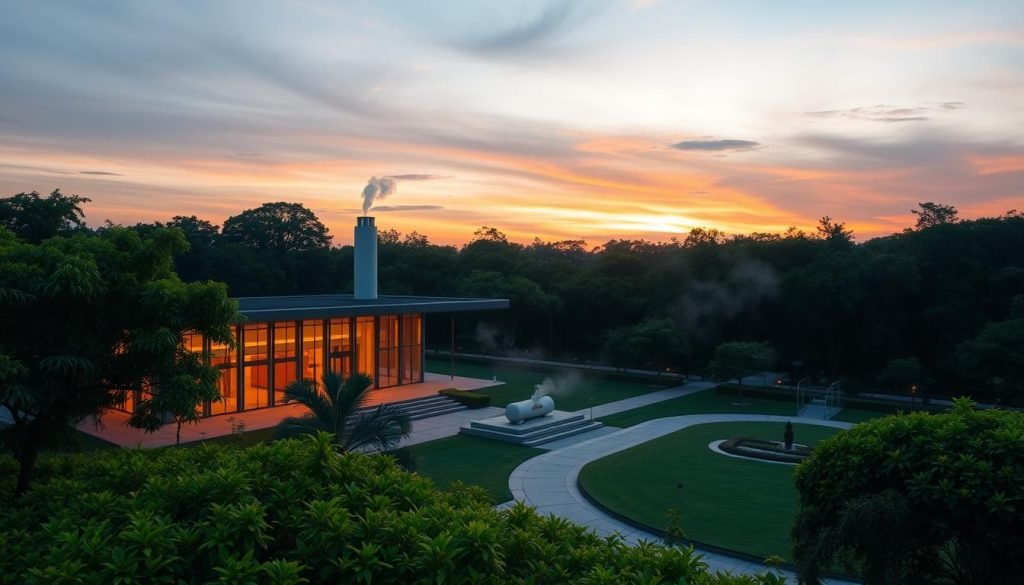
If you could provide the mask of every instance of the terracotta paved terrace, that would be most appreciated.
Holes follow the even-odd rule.
[[[301,416],[306,410],[302,405],[293,404],[283,406],[208,417],[195,424],[183,425],[181,432],[181,442],[186,443],[229,435],[243,425],[245,431],[275,427],[284,419],[291,416]],[[128,413],[110,410],[104,414],[98,427],[90,420],[84,421],[78,426],[79,430],[124,447],[157,447],[175,444],[176,424],[167,424],[155,433],[147,433],[127,426]],[[371,393],[369,405],[374,406],[380,404],[436,395],[439,390],[452,387],[464,390],[474,390],[502,384],[496,381],[428,373],[424,373],[425,382],[377,390]]]

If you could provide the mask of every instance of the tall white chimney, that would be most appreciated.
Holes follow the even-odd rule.
[[[374,217],[362,216],[357,218],[357,223],[354,229],[354,299],[377,299],[377,229],[374,222]]]

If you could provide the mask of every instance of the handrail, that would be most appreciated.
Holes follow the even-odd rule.
[[[825,397],[826,403],[825,418],[829,419],[843,409],[843,393],[841,380],[836,380],[827,388]]]
[[[798,381],[796,386],[797,390],[797,402],[796,413],[798,417],[804,405],[804,397],[807,390],[804,388],[803,384],[806,382],[810,382],[810,377],[805,377]]]

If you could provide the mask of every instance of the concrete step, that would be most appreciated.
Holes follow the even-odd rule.
[[[528,420],[524,424],[513,425],[507,424],[502,417],[495,417],[502,421],[500,425],[494,425],[490,420],[474,421],[470,423],[470,428],[490,431],[513,437],[523,438],[554,431],[561,427],[578,423],[584,420],[584,414],[570,414],[559,418],[542,417]]]
[[[826,420],[831,418],[837,414],[842,409],[833,408],[829,408],[824,401],[813,401],[802,408],[799,413],[800,417],[820,419]]]
[[[593,431],[603,427],[603,423],[587,420],[585,424],[569,429],[557,434],[545,436],[538,439],[525,442],[521,444],[528,446],[536,446],[561,439]]]
[[[415,414],[410,414],[411,420],[420,420],[454,412],[462,411],[468,409],[465,405],[458,404],[448,405],[425,411],[420,411]]]
[[[401,408],[405,413],[409,415],[411,420],[420,420],[466,409],[467,407],[444,395],[435,395],[425,397],[410,399],[388,403],[389,405]],[[353,417],[376,410],[377,405],[359,410]]]
[[[399,401],[389,402],[388,404],[404,407],[409,406],[434,403],[439,402],[448,402],[454,400],[449,397],[441,394],[427,396],[416,398],[407,399]]]
[[[604,425],[585,418],[581,415],[573,415],[560,420],[555,420],[545,424],[536,424],[542,421],[534,421],[533,425],[524,429],[519,427],[491,425],[477,421],[461,428],[459,433],[493,439],[511,443],[532,446],[563,438],[598,428]]]

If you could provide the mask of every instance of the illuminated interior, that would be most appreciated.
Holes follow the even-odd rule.
[[[204,340],[200,334],[186,333],[183,337],[183,349],[202,355],[220,372],[219,385],[220,399],[201,406],[199,410],[206,416],[233,413],[285,404],[285,388],[299,377],[319,382],[325,364],[345,377],[352,375],[354,369],[373,377],[376,389],[423,382],[423,320],[421,314],[407,314],[253,323],[234,326],[232,344]],[[139,397],[130,392],[119,408],[131,412]]]
[[[375,324],[376,320],[385,317],[357,317],[355,325],[355,349],[357,369],[358,372],[375,378],[375,369],[374,334]]]

